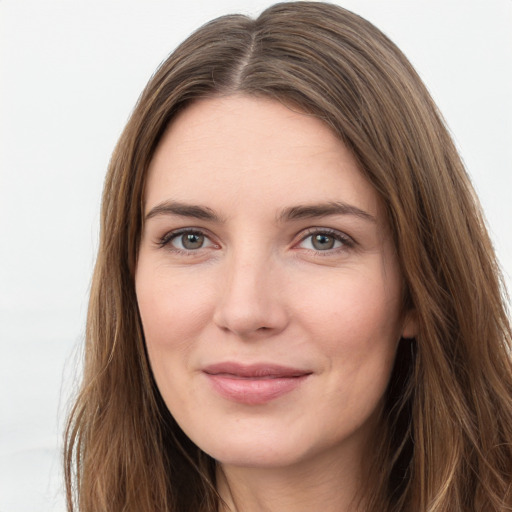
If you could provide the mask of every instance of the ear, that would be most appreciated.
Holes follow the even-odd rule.
[[[404,318],[402,329],[402,338],[408,339],[412,339],[416,337],[418,333],[418,323],[416,311],[415,309],[410,309],[412,310],[407,311]]]

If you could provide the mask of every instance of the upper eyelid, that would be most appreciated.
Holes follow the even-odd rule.
[[[315,234],[327,234],[333,236],[337,236],[341,239],[350,241],[355,244],[356,242],[354,238],[343,231],[337,229],[324,227],[311,227],[301,231],[295,236],[299,238],[299,242]]]
[[[161,238],[176,236],[185,233],[196,233],[201,234],[210,238],[213,236],[209,231],[203,228],[195,227],[194,226],[188,227],[189,226],[181,228],[173,229],[166,232]]]

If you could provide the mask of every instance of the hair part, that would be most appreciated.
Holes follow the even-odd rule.
[[[148,166],[161,137],[176,115],[194,101],[214,96],[240,94],[270,98],[322,119],[354,154],[364,174],[383,199],[405,284],[404,306],[417,314],[419,336],[400,344],[382,415],[383,436],[379,440],[364,499],[367,511],[406,512],[503,511],[512,509],[512,396],[511,331],[505,304],[503,283],[476,196],[442,118],[424,85],[404,55],[385,35],[361,17],[334,5],[306,1],[278,4],[264,11],[255,21],[242,15],[224,16],[205,25],[181,44],[156,72],[144,90],[114,151],[105,183],[102,208],[100,246],[93,279],[87,321],[85,367],[82,388],[70,416],[66,436],[65,462],[68,509],[84,512],[217,511],[219,500],[215,490],[215,462],[194,445],[176,424],[156,388],[147,357],[134,286],[134,273],[143,222],[143,198]]]

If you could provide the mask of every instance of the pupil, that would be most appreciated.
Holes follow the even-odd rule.
[[[334,238],[330,236],[323,234],[318,234],[313,237],[313,246],[317,249],[322,250],[326,250],[331,249],[334,245]]]
[[[204,240],[204,236],[199,234],[195,234],[191,233],[193,234],[186,234],[182,236],[182,242],[183,246],[187,249],[196,249],[200,248],[203,244]]]

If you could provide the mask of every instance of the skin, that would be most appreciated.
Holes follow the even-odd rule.
[[[218,487],[230,510],[271,511],[351,510],[368,460],[367,450],[378,431],[377,419],[400,337],[414,336],[416,327],[412,315],[402,313],[402,281],[380,199],[360,171],[351,153],[321,121],[271,100],[236,95],[202,100],[182,111],[165,133],[150,164],[145,200],[145,219],[136,274],[136,290],[151,366],[164,401],[184,431],[199,447],[219,461]],[[308,371],[308,376],[293,390],[267,402],[256,404],[239,403],[219,394],[203,370],[207,365],[227,361],[245,364],[272,363]],[[175,208],[176,203],[201,208]],[[345,205],[332,212],[334,203]],[[296,208],[315,205],[311,210]]]

